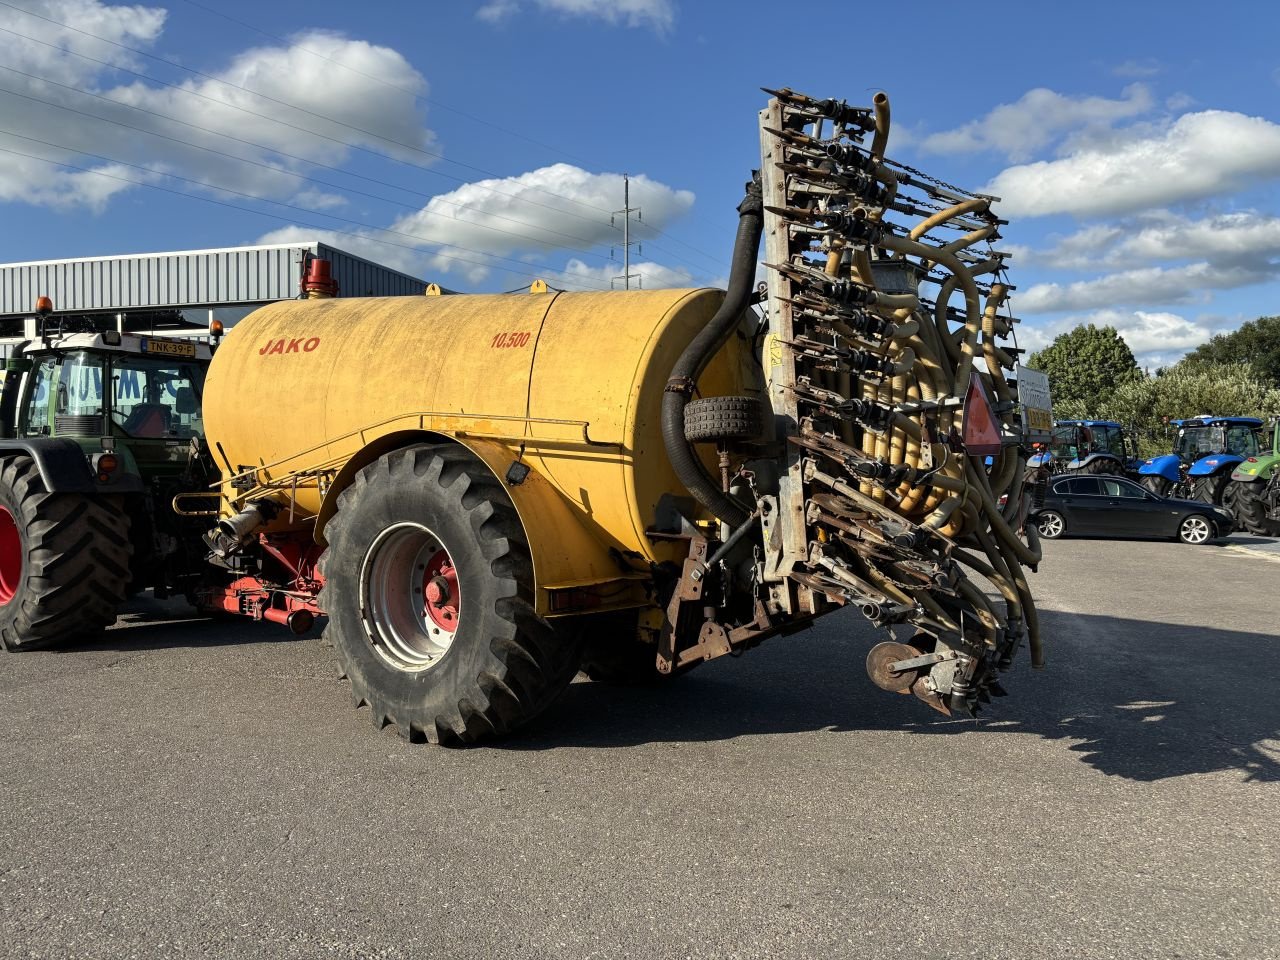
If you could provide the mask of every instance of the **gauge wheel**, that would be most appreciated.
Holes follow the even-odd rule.
[[[1047,539],[1057,539],[1063,536],[1065,532],[1065,521],[1061,514],[1054,511],[1041,511],[1037,516],[1035,522],[1041,537]]]
[[[1157,474],[1152,475],[1145,475],[1140,478],[1141,485],[1150,492],[1161,497],[1168,497],[1171,486],[1171,482],[1164,477]]]
[[[581,661],[581,638],[573,631],[559,631],[535,612],[532,561],[522,524],[502,484],[477,457],[455,443],[417,446],[395,451],[366,466],[339,496],[337,513],[324,530],[328,545],[320,563],[326,582],[319,601],[329,618],[324,636],[333,643],[357,707],[368,705],[376,729],[393,724],[405,740],[466,743],[511,732],[543,712],[569,685]]]
[[[691,442],[747,441],[760,439],[765,428],[761,403],[753,397],[723,396],[690,401],[684,409],[684,431],[686,439]]]
[[[1194,545],[1200,545],[1208,542],[1215,535],[1212,523],[1204,517],[1198,514],[1193,514],[1184,518],[1179,525],[1178,537],[1182,542]]]

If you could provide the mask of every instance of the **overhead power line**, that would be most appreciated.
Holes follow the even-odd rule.
[[[121,121],[80,110],[32,95],[0,87],[0,92],[104,123],[175,143],[185,148],[193,149],[333,189],[344,191],[416,211],[425,216],[438,217],[450,222],[461,223],[523,241],[547,242],[531,235],[518,233],[470,220],[462,220],[423,208],[420,204],[406,202],[313,177],[282,167],[218,150]],[[1,69],[59,86],[84,95],[177,123],[221,137],[226,135],[171,117],[94,94],[75,87],[38,77],[0,64]],[[484,215],[526,226],[532,230],[590,245],[592,241],[498,214],[482,211]],[[339,168],[278,151],[268,146],[229,136],[231,140],[340,173],[346,173]],[[608,259],[602,254],[560,245],[559,249],[601,259]],[[448,200],[439,200],[445,204],[469,211],[474,208]],[[394,184],[383,184],[401,190]]]
[[[309,49],[253,24],[195,0],[183,0],[187,4],[273,40],[288,47],[318,58],[349,72],[396,90],[439,109],[445,110],[574,161],[580,164],[590,164],[590,162],[552,145],[547,144],[510,129],[416,92],[408,88],[351,66],[338,59]],[[707,259],[724,266],[728,265],[726,261],[649,224],[643,224],[645,228],[651,229],[655,236],[664,237],[689,249]],[[685,257],[662,247],[657,247],[680,259]]]
[[[583,164],[590,162],[566,151],[447,104],[385,79],[353,67],[338,59],[309,49],[251,23],[234,17],[223,11],[194,0],[183,0],[187,4],[304,53],[325,61],[349,72],[404,93],[433,107],[453,113],[506,135],[517,138],[540,148]]]
[[[366,222],[287,202],[267,199],[233,189],[83,150],[0,128],[0,133],[78,155],[122,166],[250,200],[318,216],[381,233],[403,237],[436,247],[435,254],[447,256],[451,259],[490,268],[507,269],[488,262],[472,260],[453,256],[451,251],[457,250],[489,258],[495,261],[527,266],[525,262],[414,234],[377,226]],[[116,177],[90,168],[75,168],[91,174],[107,176],[141,186],[157,186],[145,182]],[[169,190],[169,192],[198,199],[206,199],[193,194]],[[404,244],[393,244],[424,253],[421,247]],[[351,234],[378,242],[386,242],[367,235]],[[332,227],[305,225],[313,229],[333,230]],[[40,157],[32,157],[49,163],[61,163]],[[524,271],[511,271],[531,276],[538,276]],[[263,211],[258,211],[236,206],[243,209],[266,215]]]
[[[167,87],[186,95],[251,116],[373,156],[413,168],[467,186],[475,187],[497,196],[502,196],[518,202],[545,209],[599,226],[604,224],[603,219],[587,216],[570,210],[490,187],[480,187],[472,181],[427,167],[422,164],[385,154],[381,152],[331,136],[285,120],[255,111],[237,104],[201,93],[178,84],[107,62],[22,33],[8,27],[0,26],[1,31],[98,65]],[[68,88],[87,95],[204,131],[212,135],[243,143],[303,162],[335,171],[354,178],[376,183],[428,198],[437,198],[438,196],[347,171],[321,162],[286,153],[278,148],[262,145],[203,127],[148,109],[139,107],[53,81],[44,80],[10,67],[5,67],[13,72]],[[541,228],[520,219],[484,211],[486,215],[557,234],[549,228]],[[480,209],[471,204],[465,204],[440,198],[440,202],[464,209]],[[538,188],[533,188],[539,192],[575,203],[581,202]],[[670,251],[666,251],[679,260],[697,268],[688,258]],[[582,238],[573,238],[582,243],[592,242]],[[14,6],[4,1],[0,0],[0,6]],[[107,43],[115,42],[90,35]]]
[[[143,57],[159,62],[201,78],[260,98],[269,102],[404,149],[490,177],[504,179],[501,175],[478,166],[449,158],[440,153],[360,127],[271,96],[147,51],[129,46],[32,11],[4,0],[0,0],[0,5],[51,24]],[[611,212],[603,207],[540,188],[533,188],[550,196],[605,214]],[[369,150],[375,155],[394,160],[398,160],[389,153]],[[226,101],[205,97],[225,106],[236,106]],[[315,135],[315,131],[301,127],[296,128]],[[255,114],[260,117],[278,122],[276,118]],[[358,145],[339,141],[350,147],[359,149]]]

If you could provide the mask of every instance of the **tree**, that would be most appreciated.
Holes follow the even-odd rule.
[[[1189,353],[1185,359],[1194,364],[1218,363],[1252,365],[1262,378],[1275,385],[1280,385],[1280,316],[1264,316],[1246,323],[1236,331],[1217,335],[1207,342]]]
[[[1173,431],[1166,424],[1168,420],[1181,419],[1207,414],[1227,416],[1253,416],[1263,418],[1280,413],[1280,389],[1259,378],[1255,370],[1247,364],[1213,364],[1185,359],[1157,376],[1130,380],[1116,389],[1101,408],[1102,415],[1136,429],[1141,436],[1143,454],[1148,456],[1169,451]]]
[[[1096,417],[1113,392],[1120,386],[1143,377],[1132,352],[1115,328],[1109,326],[1099,327],[1090,324],[1076,327],[1057,337],[1049,346],[1029,357],[1028,366],[1045,372],[1049,378],[1055,414],[1061,418],[1066,411],[1077,417]]]

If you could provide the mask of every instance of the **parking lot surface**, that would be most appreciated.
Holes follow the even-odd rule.
[[[1035,589],[1049,649],[1048,669],[1032,672],[1022,660],[981,720],[945,719],[913,699],[877,691],[861,666],[875,635],[856,614],[833,615],[811,630],[711,664],[660,689],[618,689],[580,681],[536,727],[506,742],[465,750],[409,745],[352,709],[329,648],[316,636],[295,640],[277,626],[184,619],[182,603],[138,602],[102,644],[0,659],[0,953],[5,957],[563,957],[1264,958],[1280,956],[1280,713],[1275,692],[1278,564],[1236,538],[1233,546],[1067,540],[1048,544]]]

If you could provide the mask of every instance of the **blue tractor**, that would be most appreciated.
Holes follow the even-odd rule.
[[[1123,475],[1133,472],[1137,459],[1131,454],[1129,441],[1122,425],[1114,421],[1094,420],[1064,420],[1054,422],[1051,442],[1028,460],[1028,468],[1045,467],[1052,473],[1073,473]]]
[[[1208,415],[1187,419],[1170,421],[1178,430],[1173,452],[1143,461],[1138,468],[1140,482],[1157,495],[1178,497],[1222,505],[1224,492],[1237,465],[1258,454],[1261,419],[1249,417],[1220,417]]]

